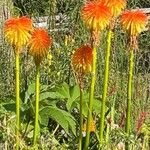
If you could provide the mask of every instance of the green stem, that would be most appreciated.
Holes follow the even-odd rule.
[[[105,141],[106,139],[106,144],[109,144],[110,132],[112,129],[112,125],[114,125],[114,121],[115,109],[115,105],[116,95],[113,99],[113,103],[111,107],[111,110],[110,114],[111,112],[110,116],[111,120],[110,125],[109,124],[107,125],[106,134],[106,138]]]
[[[131,114],[131,106],[132,92],[132,86],[133,74],[134,60],[134,51],[132,50],[130,50],[130,54],[129,67],[128,83],[127,96],[127,103],[126,118],[126,122],[125,131],[127,134],[127,136],[129,136],[130,130]],[[128,149],[128,144],[127,142],[126,149]]]
[[[106,134],[106,138],[105,139],[107,145],[109,141],[110,128],[110,125],[108,124],[107,123]]]
[[[15,57],[16,72],[16,150],[19,150],[19,138],[20,124],[20,78],[19,80],[20,76],[20,72],[19,61],[19,54],[20,53],[16,52]]]
[[[82,134],[83,120],[82,110],[83,102],[83,91],[80,86],[80,128],[79,141],[79,150],[82,150]]]
[[[103,136],[104,128],[105,112],[105,106],[107,95],[108,84],[109,72],[109,59],[110,55],[111,43],[112,31],[110,30],[108,31],[107,44],[107,48],[105,62],[105,69],[104,78],[103,93],[102,98],[101,111],[100,126],[100,136],[99,134],[100,138],[100,147],[103,142]]]
[[[92,67],[92,71],[91,76],[92,74],[91,81],[90,89],[89,98],[88,113],[87,121],[86,132],[86,139],[84,149],[87,150],[89,145],[90,131],[90,126],[92,115],[93,104],[94,94],[95,85],[96,75],[96,63],[97,57],[96,59],[97,55],[97,46],[95,45],[93,45],[93,58]]]
[[[39,127],[38,129],[39,125],[38,123],[39,113],[39,100],[40,86],[40,65],[36,65],[36,81],[35,88],[36,92],[35,107],[35,121],[34,132],[33,141],[33,145],[36,147],[38,135],[39,133]]]

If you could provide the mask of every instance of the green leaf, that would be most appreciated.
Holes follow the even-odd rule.
[[[60,87],[56,88],[56,91],[65,98],[70,98],[70,96],[69,85],[68,84],[64,82]]]
[[[16,110],[16,106],[14,102],[9,102],[11,103],[4,103],[3,106],[7,111],[15,112]]]
[[[101,101],[98,99],[94,99],[93,108],[93,110],[97,113],[95,114],[99,114],[100,113],[101,105]]]
[[[0,104],[0,117],[3,117],[1,116],[7,112],[5,108],[4,109],[3,105]]]
[[[29,98],[30,100],[31,95],[34,95],[35,93],[35,83],[31,83],[28,87],[27,91],[25,93],[25,102],[26,104]],[[41,85],[40,87],[40,91],[47,91],[45,90],[49,87],[46,85]]]
[[[84,91],[83,98],[83,114],[86,118],[87,116],[88,110],[88,106],[89,94],[85,92]],[[101,104],[101,100],[99,99],[94,98],[93,105],[93,111],[97,112],[95,113],[98,114],[100,113]],[[78,110],[79,108],[80,103],[78,99],[77,104]]]
[[[57,92],[44,92],[40,94],[40,100],[49,99],[47,98],[54,99],[64,99],[65,97],[59,93]]]
[[[46,107],[39,111],[41,112],[39,112],[41,119],[41,124],[45,126],[49,125],[48,124],[49,117],[50,118],[51,118],[57,122],[66,132],[68,135],[69,133],[69,128],[71,129],[74,134],[75,134],[75,126],[76,128],[75,120],[71,114],[65,111],[53,106],[48,106]]]
[[[35,89],[35,83],[33,83],[29,85],[27,90],[25,94],[25,102],[26,104],[29,98],[30,100],[30,97],[33,93],[34,95]]]
[[[75,102],[80,96],[80,89],[78,85],[76,85],[71,87],[70,88],[70,99],[69,97],[66,104],[67,110],[69,110],[70,112],[73,102]]]

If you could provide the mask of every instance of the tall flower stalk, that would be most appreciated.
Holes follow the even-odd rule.
[[[20,149],[19,148],[19,141],[20,123],[20,69],[19,65],[20,61],[19,58],[23,48],[27,43],[31,36],[30,33],[32,30],[32,23],[31,19],[28,18],[24,16],[20,18],[13,18],[6,20],[6,21],[4,25],[4,29],[5,37],[8,41],[14,48],[15,56],[15,63],[16,69],[15,73],[16,77],[16,88],[15,86],[16,94],[16,150]]]
[[[129,56],[129,70],[128,79],[127,98],[127,103],[126,118],[126,123],[125,130],[128,136],[130,132],[131,120],[131,106],[132,94],[133,76],[134,62],[134,51],[132,48],[129,53],[130,53]]]
[[[103,133],[104,129],[105,115],[105,107],[106,107],[105,105],[107,97],[108,82],[109,72],[109,59],[110,55],[111,43],[112,32],[110,29],[108,32],[107,43],[107,47],[105,59],[105,68],[104,77],[103,90],[102,101],[101,108],[101,112],[100,127],[100,144],[104,143],[103,142]]]
[[[16,53],[15,58],[16,73],[16,79],[15,77],[16,83],[16,88],[15,86],[16,92],[16,149],[18,150],[19,148],[19,139],[20,125],[20,72],[19,59],[20,61],[19,57],[20,57],[19,53]]]
[[[39,126],[38,121],[39,109],[39,105],[40,95],[39,97],[40,93],[40,64],[37,64],[36,67],[36,74],[35,81],[36,79],[35,84],[35,96],[36,94],[35,101],[35,119],[34,130],[33,141],[33,145],[36,145],[37,138],[39,134],[39,127],[38,129]]]
[[[138,48],[138,43],[137,38],[140,33],[144,30],[146,25],[148,21],[147,15],[142,12],[142,11],[136,10],[138,11],[125,11],[121,16],[121,21],[123,28],[128,34],[130,39],[129,52],[129,70],[128,79],[127,96],[127,101],[126,118],[126,122],[125,131],[128,137],[129,137],[130,133],[131,123],[131,115],[132,97],[133,92],[132,88],[133,84],[133,79],[134,61],[134,54],[135,52]],[[128,150],[129,149],[129,145],[127,141],[126,145],[126,149]]]
[[[87,3],[86,3],[84,7],[82,9],[82,15],[83,19],[85,22],[87,26],[90,30],[91,34],[91,43],[93,51],[92,72],[91,70],[91,81],[89,97],[88,112],[87,122],[86,133],[86,140],[84,148],[85,150],[88,149],[90,136],[90,124],[92,116],[93,107],[94,93],[96,77],[96,66],[97,54],[97,50],[99,43],[99,37],[100,31],[102,31],[109,23],[111,17],[111,13],[108,7],[104,5],[104,3],[100,1],[92,1]]]
[[[102,0],[106,6],[110,9],[112,17],[109,26],[107,38],[107,47],[105,57],[105,69],[104,73],[103,90],[102,98],[101,111],[100,128],[100,132],[99,136],[100,140],[100,146],[102,145],[103,141],[104,124],[105,120],[105,111],[106,107],[105,105],[107,97],[108,84],[109,76],[109,61],[111,46],[111,41],[114,27],[115,21],[115,20],[120,13],[121,13],[122,9],[124,9],[126,5],[126,0]]]
[[[79,139],[79,148],[77,149],[82,150],[82,143],[83,145],[82,140],[83,139],[82,135],[83,121],[83,90],[84,89],[80,88],[80,126]]]
[[[35,94],[36,95],[35,102],[35,120],[34,129],[33,142],[33,146],[37,147],[37,141],[39,134],[39,123],[38,125],[39,117],[39,108],[40,92],[40,65],[43,58],[48,52],[49,48],[51,44],[51,39],[48,34],[47,31],[41,28],[34,29],[32,36],[29,42],[29,53],[34,57],[36,68],[35,91],[36,89]]]
[[[92,48],[87,45],[85,45],[81,46],[79,49],[78,48],[75,52],[72,57],[72,65],[76,75],[78,83],[79,83],[80,89],[80,124],[79,141],[79,145],[78,149],[81,150],[82,150],[82,137],[83,121],[83,113],[82,115],[83,107],[83,98],[84,82],[83,83],[84,76],[85,74],[91,71],[93,56],[92,52]]]
[[[96,67],[97,51],[97,47],[95,46],[93,46],[93,54],[92,69],[91,71],[92,75],[91,80],[90,91],[89,96],[88,115],[87,121],[86,134],[86,140],[84,148],[87,149],[88,149],[90,136],[90,125],[92,117],[93,104],[94,96],[95,85],[96,77]]]

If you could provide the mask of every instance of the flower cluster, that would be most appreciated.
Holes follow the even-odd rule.
[[[18,18],[13,18],[6,20],[5,24],[4,25],[4,31],[6,39],[10,42],[11,45],[15,47],[15,52],[20,52],[25,45],[28,45],[30,54],[34,57],[36,63],[40,63],[42,59],[46,54],[52,42],[50,41],[52,41],[46,30],[41,28],[34,29],[32,25],[32,20],[29,18],[25,16]]]
[[[113,17],[117,17],[126,6],[126,0],[99,0],[95,1],[91,1],[85,4],[81,11],[82,15],[84,21],[90,29],[98,31],[100,31],[107,27]]]
[[[121,13],[120,21],[124,30],[130,35],[130,42],[132,46],[132,47],[136,48],[137,46],[137,42],[136,37],[144,30],[146,25],[148,21],[148,17],[142,12],[138,10],[134,11],[133,10],[129,11],[129,10],[123,12],[122,15],[121,12],[126,6],[127,1],[125,0],[99,0],[95,1],[90,1],[86,3],[83,7],[81,11],[82,17],[85,23],[93,32],[93,38],[96,42],[97,41],[100,39],[98,37],[99,35],[97,31],[101,31],[109,25],[110,29],[113,29],[114,25],[114,20],[112,19],[118,17]]]

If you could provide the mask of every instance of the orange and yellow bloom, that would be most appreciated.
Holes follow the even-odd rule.
[[[138,10],[134,11],[125,11],[121,16],[121,23],[123,27],[124,30],[128,32],[127,33],[131,36],[136,36],[142,32],[145,28],[146,25],[148,21],[148,17],[141,11]]]
[[[46,30],[41,28],[36,28],[38,29],[34,29],[33,33],[32,31],[32,36],[29,42],[29,53],[34,57],[35,61],[35,62],[39,64],[44,56],[48,53],[48,50],[52,42],[52,41]]]
[[[86,45],[81,46],[79,49],[77,49],[73,55],[72,59],[72,63],[74,70],[78,73],[85,73],[91,71],[92,62],[93,58],[92,52],[92,48]]]
[[[96,31],[100,31],[104,29],[109,23],[112,16],[111,13],[110,9],[102,2],[100,1],[92,1],[90,2],[89,2],[82,8],[81,13],[84,21],[89,28]]]
[[[15,46],[16,50],[19,50],[19,52],[21,48],[26,45],[31,36],[30,32],[33,30],[32,24],[32,20],[24,16],[20,18],[13,18],[6,20],[6,22],[4,24],[4,33],[6,38],[10,43],[11,45]]]
[[[105,4],[106,6],[110,8],[112,16],[115,17],[117,17],[126,6],[126,0],[102,0]]]
[[[93,119],[91,119],[90,126],[90,132],[95,132],[96,128],[95,130],[95,123]],[[84,122],[82,130],[84,132],[86,132],[86,125],[87,127],[86,122]]]

